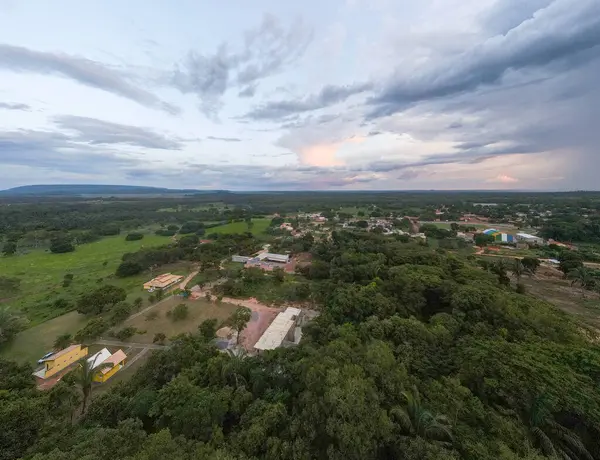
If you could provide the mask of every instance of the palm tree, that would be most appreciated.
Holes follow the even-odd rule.
[[[529,416],[529,428],[531,437],[534,445],[540,449],[545,456],[552,458],[562,458],[572,460],[593,460],[592,456],[576,434],[553,420],[549,416],[545,406],[546,400],[545,396],[540,396],[534,399]]]
[[[436,415],[425,409],[420,399],[419,391],[414,386],[412,391],[401,392],[406,402],[406,408],[397,407],[392,409],[391,414],[393,418],[397,421],[405,434],[418,436],[426,439],[442,441],[452,441],[451,427],[447,418],[443,415]]]
[[[582,297],[585,297],[585,290],[593,287],[595,282],[594,278],[585,267],[579,267],[572,270],[568,274],[568,278],[572,280],[570,285],[573,286],[579,284],[582,290]]]
[[[82,400],[82,407],[81,414],[84,414],[87,406],[88,400],[91,395],[94,376],[100,370],[107,367],[112,366],[112,364],[101,364],[95,367],[95,360],[91,363],[88,359],[84,357],[78,361],[78,366],[74,374],[74,381],[81,387],[83,399]]]
[[[230,376],[234,378],[236,387],[240,387],[239,386],[241,380],[245,385],[246,381],[241,373],[245,358],[248,356],[247,351],[244,347],[237,347],[233,348],[229,348],[225,351],[229,357],[228,362],[223,366],[222,371],[223,378],[228,379]]]

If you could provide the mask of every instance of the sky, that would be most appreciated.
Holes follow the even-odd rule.
[[[339,0],[290,2],[278,0],[173,1],[105,0],[100,2],[0,0],[0,189],[32,184],[121,184],[184,188],[244,190],[406,190],[441,189],[598,190],[600,186],[600,0]]]

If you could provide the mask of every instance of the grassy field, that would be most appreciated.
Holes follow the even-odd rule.
[[[181,333],[192,332],[197,330],[198,325],[207,319],[216,318],[220,322],[228,318],[238,306],[225,303],[218,304],[201,299],[195,300],[185,300],[179,297],[172,297],[153,308],[148,312],[133,318],[129,319],[122,324],[122,327],[128,327],[132,326],[140,330],[147,331],[143,334],[138,334],[131,338],[131,342],[142,343],[151,343],[156,333],[162,332],[169,338]],[[186,319],[178,321],[174,321],[167,316],[167,312],[171,311],[176,305],[182,303],[187,304],[190,313]],[[154,312],[158,314],[156,318],[152,320],[147,319],[150,312]]]
[[[21,332],[13,341],[0,349],[0,356],[20,362],[28,362],[34,365],[37,360],[47,352],[52,350],[53,343],[57,336],[66,332],[75,332],[83,327],[88,320],[85,316],[81,315],[76,312],[71,312]]]
[[[233,222],[228,224],[210,228],[206,228],[206,234],[217,233],[217,234],[236,233],[243,233],[248,231],[247,227],[246,222]],[[252,234],[256,235],[264,233],[268,227],[271,219],[263,218],[259,219],[251,219],[254,225],[251,230]]]
[[[137,241],[125,241],[125,235],[104,238],[96,242],[78,246],[75,252],[62,254],[53,254],[40,249],[26,254],[1,259],[3,276],[14,277],[21,279],[20,290],[13,298],[3,299],[2,304],[24,311],[33,325],[37,324],[57,316],[65,312],[53,310],[48,304],[58,298],[71,299],[103,282],[108,282],[129,289],[139,286],[148,275],[123,279],[115,279],[114,273],[124,253],[136,251],[143,247],[159,246],[170,242],[170,238],[154,235],[145,235],[144,239]],[[63,277],[68,273],[74,276],[72,284],[66,288],[62,286]]]

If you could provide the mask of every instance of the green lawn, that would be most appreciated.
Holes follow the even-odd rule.
[[[52,350],[53,343],[56,337],[66,332],[75,332],[83,327],[88,320],[84,315],[81,315],[76,312],[70,312],[24,331],[18,334],[14,340],[0,348],[0,356],[13,360],[21,362],[27,362],[34,364],[47,352]]]
[[[217,234],[236,233],[243,233],[248,231],[248,228],[246,222],[234,222],[227,224],[223,225],[206,229],[206,234],[217,233]],[[261,218],[257,219],[252,219],[253,225],[251,231],[254,235],[263,234],[268,227],[271,220],[266,218]]]
[[[49,303],[60,297],[73,299],[80,294],[97,286],[101,283],[106,282],[121,286],[129,290],[140,285],[148,276],[147,274],[125,279],[114,278],[114,273],[124,253],[136,251],[143,247],[157,246],[169,243],[171,238],[151,234],[138,241],[125,241],[125,235],[107,237],[97,242],[82,245],[77,247],[75,252],[63,254],[55,254],[42,250],[36,250],[23,255],[1,258],[2,276],[15,277],[21,280],[20,290],[15,297],[3,300],[2,304],[24,311],[33,326],[66,312],[53,310]],[[66,288],[62,287],[63,276],[69,273],[75,275],[72,284]]]

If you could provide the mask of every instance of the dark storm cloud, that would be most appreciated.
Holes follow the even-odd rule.
[[[241,50],[230,52],[230,46],[226,43],[222,43],[214,54],[205,55],[192,50],[184,60],[176,66],[170,81],[173,86],[183,93],[197,95],[200,100],[202,110],[209,114],[217,111],[220,107],[220,98],[230,87],[243,87],[239,94],[242,98],[253,96],[260,81],[268,77],[279,73],[297,60],[302,55],[312,39],[312,31],[306,28],[302,22],[296,21],[287,31],[274,16],[265,15],[259,28],[247,31],[244,35],[244,43]]]
[[[239,138],[229,137],[223,137],[209,136],[205,139],[210,140],[228,142],[240,142],[243,140]]]
[[[371,83],[354,83],[356,84],[338,86],[334,85],[326,85],[319,93],[311,95],[303,99],[291,99],[268,102],[248,112],[244,117],[255,120],[278,120],[301,113],[315,110],[327,107],[344,101],[354,95],[368,91],[373,88]]]
[[[72,142],[69,137],[61,133],[29,130],[24,131],[0,132],[0,156],[3,166],[24,166],[39,169],[43,169],[71,173],[104,173],[109,174],[122,167],[132,167],[140,163],[140,161],[122,154],[104,149],[100,150],[96,147]]]
[[[0,69],[23,73],[51,74],[65,77],[87,86],[103,90],[122,97],[129,99],[147,107],[160,109],[173,114],[179,112],[176,108],[162,101],[152,94],[130,83],[124,75],[98,62],[91,60],[62,53],[42,52],[28,49],[23,47],[0,44]]]
[[[92,118],[66,115],[54,117],[56,124],[65,130],[73,131],[77,134],[73,139],[74,141],[85,142],[92,144],[125,144],[147,148],[173,150],[178,150],[182,148],[181,142],[177,139],[164,136],[149,129],[128,125],[124,125]]]
[[[600,4],[597,0],[556,0],[547,7],[536,12],[531,19],[526,20],[503,35],[497,35],[476,46],[462,54],[424,72],[417,72],[408,77],[394,80],[378,95],[370,99],[369,104],[375,106],[368,118],[375,118],[392,114],[404,110],[413,103],[451,96],[462,93],[475,91],[482,86],[500,83],[508,72],[541,67],[576,55],[587,50],[593,50],[596,55],[600,52]]]
[[[6,103],[0,102],[0,109],[11,110],[29,111],[31,108],[29,105],[20,103]]]

